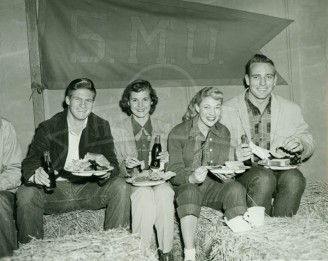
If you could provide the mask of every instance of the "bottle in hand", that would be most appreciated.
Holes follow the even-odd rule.
[[[246,143],[248,144],[249,142],[247,137],[244,133],[241,137],[241,141],[242,143]],[[244,165],[247,166],[252,166],[252,160],[250,159],[246,159],[248,160],[243,161]]]
[[[151,162],[150,167],[153,168],[159,168],[160,166],[160,159],[157,159],[157,156],[158,158],[160,152],[162,152],[162,149],[160,141],[160,135],[157,135],[155,138],[155,142],[152,148],[151,153]]]
[[[44,188],[47,193],[51,193],[53,192],[55,187],[56,187],[56,178],[55,171],[52,164],[50,157],[50,153],[49,151],[45,151],[44,153],[43,164],[43,168],[45,172],[49,175],[50,185],[49,187],[45,186]]]

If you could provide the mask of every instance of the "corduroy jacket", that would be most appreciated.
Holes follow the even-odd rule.
[[[191,128],[197,124],[198,118],[197,116],[192,119],[179,124],[173,128],[169,135],[168,142],[168,150],[170,154],[170,159],[168,167],[168,170],[176,173],[176,176],[169,181],[174,185],[179,185],[189,183],[188,179],[192,172],[193,161],[194,157],[195,137],[191,135]],[[230,135],[229,131],[225,126],[218,122],[211,128],[214,137],[212,151],[213,151],[216,164],[224,164],[228,160],[230,144]]]
[[[24,181],[27,182],[30,177],[34,174],[35,170],[41,166],[41,159],[45,150],[50,151],[50,157],[55,169],[60,173],[64,173],[63,168],[64,168],[68,152],[68,137],[67,108],[65,110],[56,114],[52,118],[41,123],[38,128],[32,142],[27,156],[24,160],[22,165]],[[93,113],[91,113],[88,117],[87,125],[82,132],[79,147],[79,155],[81,159],[89,152],[104,155],[114,168],[112,171],[111,177],[119,175],[119,171],[118,162],[114,150],[113,140],[110,127],[108,122]]]

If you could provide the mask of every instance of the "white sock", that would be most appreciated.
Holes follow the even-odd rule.
[[[190,249],[186,249],[185,247],[184,252],[184,261],[195,261],[195,257],[196,253],[195,248]]]

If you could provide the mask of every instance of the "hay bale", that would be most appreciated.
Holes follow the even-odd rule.
[[[87,232],[99,231],[103,231],[105,215],[105,209],[101,209],[99,210],[81,210],[60,214],[44,215],[44,238],[56,238],[61,237],[65,235],[72,235],[81,234]]]
[[[195,245],[197,254],[196,256],[197,260],[207,260],[211,250],[213,244],[213,240],[215,237],[218,230],[222,227],[223,221],[223,215],[221,211],[218,211],[211,208],[205,207],[201,207],[201,214],[198,223],[196,233]]]
[[[223,213],[210,208],[202,207],[201,213],[196,232],[196,242],[197,260],[262,260],[283,259],[287,260],[296,259],[313,260],[328,259],[328,238],[326,234],[328,227],[328,183],[309,182],[302,199],[299,211],[293,218],[274,218],[266,217],[264,227],[258,228],[242,233],[234,233],[223,223]],[[63,256],[68,256],[67,260],[93,260],[156,260],[156,250],[157,246],[154,240],[149,253],[142,253],[139,248],[139,238],[125,231],[118,236],[112,231],[103,232],[105,210],[78,211],[62,214],[44,216],[45,240],[35,240],[16,251],[13,260],[42,260],[49,256],[49,260],[65,260]],[[183,246],[179,222],[176,218],[174,230],[173,254],[176,261],[183,260]],[[124,238],[134,243],[125,243],[118,238]],[[62,255],[55,256],[52,249]],[[127,256],[133,252],[137,256]],[[121,250],[126,256],[120,254]],[[93,247],[87,248],[86,244]],[[123,250],[122,246],[127,246]]]
[[[197,227],[196,234],[195,244],[197,255],[197,260],[206,260],[209,253],[211,249],[213,237],[217,230],[216,227],[221,225],[223,220],[223,216],[222,212],[206,207],[202,207],[200,216]],[[178,261],[183,259],[183,242],[181,232],[180,225],[178,217],[176,217],[174,229],[174,236],[173,247],[172,251],[174,256],[174,260]]]
[[[300,208],[298,212],[299,215],[303,215],[306,216],[310,213],[311,213],[320,219],[327,220],[328,218],[328,183],[316,182],[308,182],[306,189],[302,198]]]
[[[327,235],[328,227],[328,223],[317,220],[311,214],[307,217],[297,215],[292,218],[266,218],[264,226],[247,232],[239,233],[234,233],[224,226],[218,231],[213,241],[212,250],[210,254],[210,260],[275,260],[279,259],[286,260],[317,260],[328,259],[328,240]]]
[[[173,247],[172,251],[174,258],[175,261],[183,260],[183,245],[181,233],[180,226],[180,224],[177,217],[175,220],[174,228],[174,232]]]
[[[50,239],[38,240],[34,239],[29,244],[25,244],[20,247],[9,260],[15,261],[44,260],[106,260],[131,261],[129,260],[140,261],[153,261],[157,260],[155,253],[149,250],[144,250],[140,249],[140,238],[123,229],[114,229],[112,230],[88,233],[82,233],[74,235],[64,235],[66,236]]]
[[[309,183],[303,197],[299,212],[291,218],[279,218],[265,217],[265,226],[241,233],[234,233],[226,226],[217,226],[217,230],[215,234],[212,238],[212,244],[209,256],[209,260],[234,260],[287,260],[328,260],[328,238],[327,234],[328,228],[328,203],[327,184],[315,183]]]

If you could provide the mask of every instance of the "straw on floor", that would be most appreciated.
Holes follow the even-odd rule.
[[[241,233],[234,233],[224,224],[222,213],[203,206],[197,228],[196,239],[197,260],[232,260],[328,260],[328,184],[316,182],[309,182],[303,196],[299,212],[293,218],[276,218],[266,217],[265,226]],[[139,249],[140,239],[124,230],[117,230],[103,231],[104,210],[96,211],[77,211],[59,215],[44,216],[45,228],[45,240],[34,240],[30,243],[21,247],[10,260],[42,260],[46,258],[50,260],[131,260],[135,261],[142,260],[156,260],[156,243],[153,243],[151,249],[144,252]],[[176,219],[173,249],[175,261],[183,260],[183,245],[178,221]],[[67,255],[68,259],[64,259]]]
[[[157,260],[155,253],[148,249],[144,250],[140,249],[140,239],[136,236],[123,229],[112,229],[114,230],[102,231],[94,231],[91,233],[86,233],[71,235],[64,235],[64,236],[51,239],[50,238],[42,240],[33,240],[28,244],[22,245],[20,249],[16,251],[15,255],[10,260],[20,261],[33,260],[62,260],[66,261],[75,260],[110,260],[127,261],[131,260],[136,261],[153,261]]]
[[[291,218],[277,218],[265,217],[265,225],[247,232],[239,233],[233,233],[226,226],[220,225],[215,228],[216,232],[212,237],[212,241],[209,255],[207,256],[208,260],[214,260],[231,261],[238,260],[242,261],[253,260],[328,260],[328,185],[320,183],[309,183],[303,196],[299,212]]]

